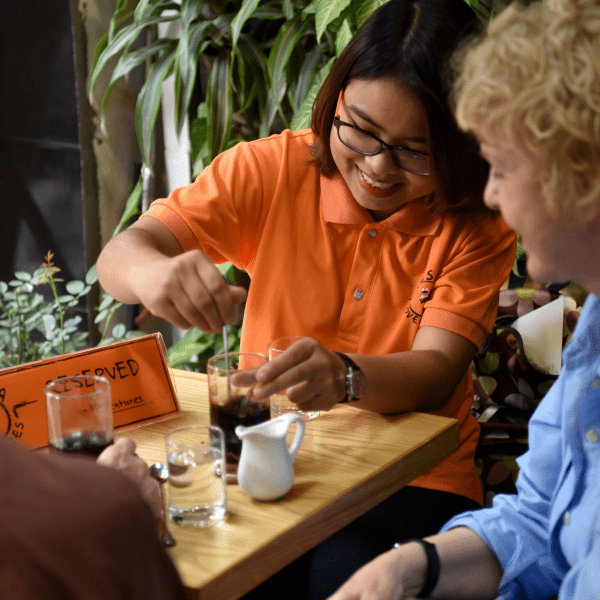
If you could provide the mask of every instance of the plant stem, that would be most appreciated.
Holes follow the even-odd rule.
[[[60,302],[59,298],[53,277],[52,273],[50,271],[48,274],[48,279],[56,301],[57,306],[59,311],[60,323],[60,328],[62,334],[64,331],[64,310]],[[61,353],[65,355],[65,342],[64,335],[61,335]]]

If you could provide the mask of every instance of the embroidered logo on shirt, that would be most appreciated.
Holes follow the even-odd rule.
[[[405,311],[406,318],[412,320],[413,323],[417,324],[419,323],[424,311],[423,305],[429,300],[433,289],[433,274],[432,270],[429,270],[426,276],[419,283],[417,289],[419,294],[420,312],[412,307],[413,298],[409,298],[409,305]]]

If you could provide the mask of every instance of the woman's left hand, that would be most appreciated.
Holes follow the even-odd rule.
[[[256,377],[258,384],[254,389],[255,398],[262,399],[287,389],[288,398],[304,411],[329,410],[346,396],[346,378],[347,368],[344,362],[333,352],[327,350],[312,338],[302,338],[279,356],[260,367]]]

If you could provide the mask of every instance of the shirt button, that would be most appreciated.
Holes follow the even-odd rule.
[[[360,300],[363,298],[364,294],[362,290],[360,289],[356,289],[353,294],[354,298],[358,300]]]
[[[375,238],[378,234],[377,230],[376,229],[373,229],[369,230],[368,234],[370,238]]]
[[[598,440],[598,433],[594,430],[593,429],[589,429],[586,433],[586,437],[588,441],[592,443],[596,443]]]
[[[570,518],[570,512],[566,511],[564,515],[564,524],[567,525],[569,524]]]

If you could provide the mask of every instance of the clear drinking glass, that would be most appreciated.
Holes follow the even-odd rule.
[[[113,411],[110,384],[106,378],[88,375],[77,375],[50,381],[44,388],[46,399],[49,443],[53,449],[79,455],[96,457],[113,442]]]
[[[235,433],[235,428],[239,425],[248,427],[270,419],[270,398],[255,401],[253,397],[253,389],[256,384],[255,374],[258,368],[267,362],[267,357],[262,354],[236,352],[212,356],[207,363],[209,390],[210,423],[223,429],[225,435],[226,469],[228,481],[234,481],[237,473],[242,443]]]
[[[225,452],[223,431],[218,427],[198,425],[176,429],[165,436],[168,471],[168,508],[169,518],[176,524],[203,527],[220,522],[227,516],[227,505],[226,483],[224,473],[224,458]]]
[[[307,421],[314,419],[319,416],[320,411],[310,411],[306,412],[299,409],[294,403],[290,401],[285,390],[271,396],[271,416],[274,418],[283,413],[291,412],[299,414]],[[288,336],[276,339],[270,342],[268,346],[268,359],[272,360],[284,352],[295,343],[303,338],[300,336]]]

